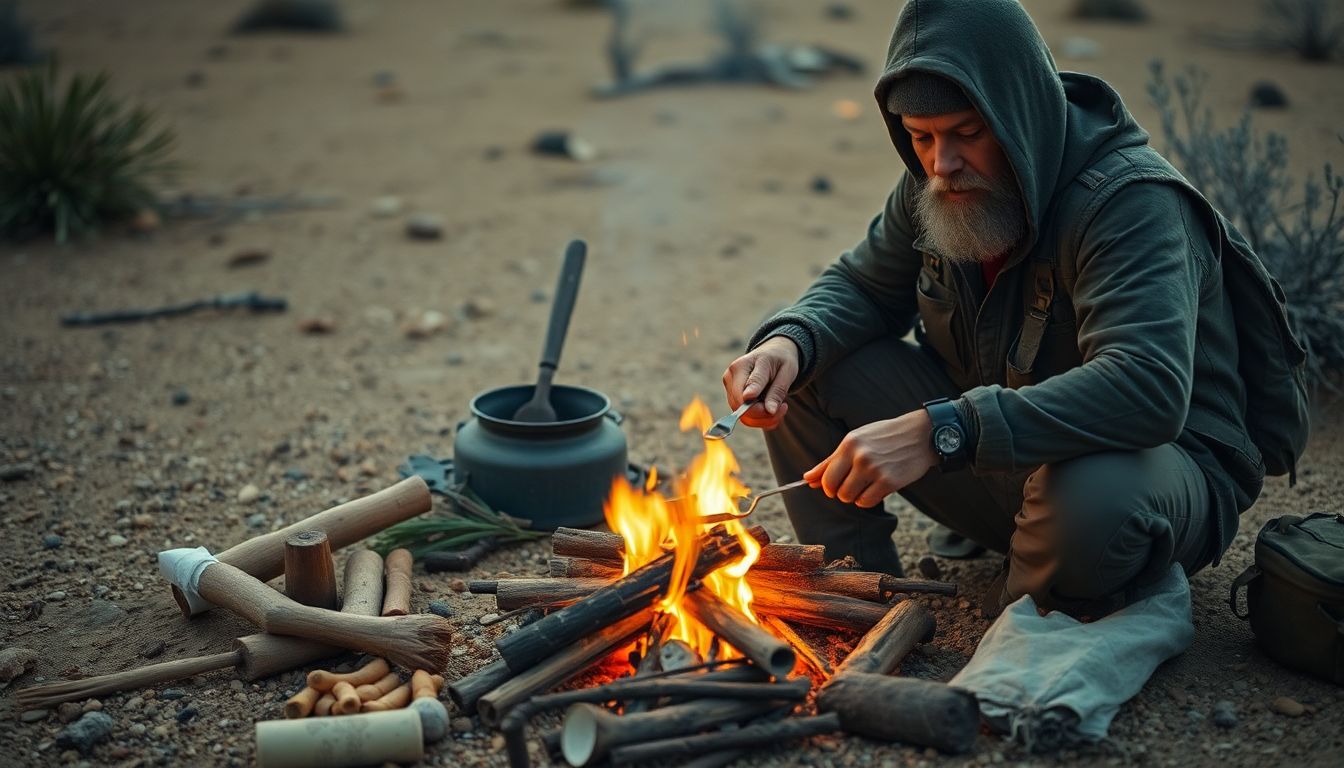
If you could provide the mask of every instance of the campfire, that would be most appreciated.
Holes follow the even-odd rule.
[[[525,613],[536,619],[495,641],[502,659],[448,686],[457,707],[505,733],[512,766],[530,765],[527,723],[536,713],[568,706],[562,728],[541,735],[544,749],[578,767],[608,760],[617,765],[707,755],[720,766],[747,748],[841,729],[955,752],[969,750],[979,719],[968,695],[940,684],[888,676],[915,645],[933,637],[933,616],[911,593],[955,594],[955,585],[854,570],[842,562],[826,565],[823,546],[774,543],[762,527],[746,527],[738,517],[736,500],[750,491],[738,478],[739,466],[726,441],[705,441],[704,450],[661,493],[656,473],[640,488],[618,479],[604,509],[612,533],[564,528],[555,531],[548,577],[471,582],[472,592],[493,594],[504,616]],[[593,687],[546,694],[613,657],[628,660],[627,675]],[[859,642],[836,668],[806,637],[816,629],[849,634]],[[681,429],[703,432],[713,419],[698,399],[683,412]],[[815,682],[822,692],[809,700]]]

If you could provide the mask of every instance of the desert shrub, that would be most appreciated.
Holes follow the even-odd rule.
[[[1331,59],[1339,48],[1344,37],[1344,20],[1338,12],[1338,3],[1335,9],[1331,9],[1331,0],[1266,0],[1263,9],[1266,22],[1260,33],[1260,41],[1267,48],[1292,51],[1308,61],[1326,61]]]
[[[55,64],[24,73],[0,90],[0,233],[20,237],[51,230],[59,242],[95,231],[100,223],[125,216],[153,204],[153,194],[148,185],[150,179],[170,172],[172,165],[167,157],[173,140],[171,130],[155,127],[151,112],[139,107],[129,108],[109,93],[106,74],[72,76],[62,92]]]
[[[236,21],[232,30],[235,34],[262,31],[336,32],[344,30],[344,23],[339,6],[331,0],[259,0]]]
[[[1073,7],[1072,14],[1075,18],[1139,22],[1147,20],[1147,12],[1138,0],[1076,0]]]
[[[33,47],[30,27],[19,18],[15,0],[0,0],[0,65],[35,63],[41,56]]]
[[[1344,367],[1344,212],[1341,208],[1344,181],[1326,162],[1321,182],[1310,174],[1299,187],[1289,176],[1287,139],[1277,133],[1257,134],[1247,112],[1231,127],[1217,128],[1203,100],[1208,74],[1192,68],[1168,81],[1160,60],[1152,64],[1148,92],[1159,111],[1168,155],[1194,185],[1238,227],[1283,286],[1289,302],[1289,315],[1309,353],[1308,372],[1313,389],[1337,392]]]

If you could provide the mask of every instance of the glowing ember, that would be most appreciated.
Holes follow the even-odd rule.
[[[704,657],[710,649],[713,634],[680,610],[680,604],[699,553],[700,538],[714,526],[698,522],[704,517],[737,513],[736,499],[750,490],[736,478],[739,466],[726,441],[705,441],[705,451],[694,459],[684,476],[676,480],[670,500],[655,490],[656,478],[652,474],[646,488],[636,489],[623,479],[616,480],[604,511],[610,528],[625,539],[624,573],[629,573],[669,551],[676,552],[669,590],[658,609],[672,616],[672,625],[665,638],[685,641]],[[744,557],[704,577],[702,588],[708,589],[755,621],[751,608],[751,591],[744,577],[760,553],[760,545],[737,520],[726,522],[727,531],[742,543]],[[680,429],[702,434],[713,422],[709,408],[697,398],[682,413]]]

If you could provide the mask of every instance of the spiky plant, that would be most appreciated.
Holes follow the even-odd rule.
[[[1280,282],[1288,299],[1289,315],[1309,353],[1308,372],[1313,389],[1339,391],[1344,372],[1344,181],[1327,161],[1323,169],[1323,184],[1310,175],[1299,187],[1289,176],[1287,139],[1273,132],[1262,136],[1254,130],[1249,113],[1229,128],[1216,129],[1209,109],[1202,101],[1209,76],[1194,68],[1168,82],[1161,61],[1153,61],[1148,91],[1160,113],[1162,130],[1172,161],[1241,231]]]
[[[169,174],[175,165],[168,159],[174,136],[171,129],[156,127],[152,113],[141,107],[129,107],[109,92],[107,74],[73,75],[62,90],[55,63],[22,74],[0,90],[0,233],[21,237],[52,230],[58,242],[96,231],[101,223],[122,218],[154,203],[149,181]]]

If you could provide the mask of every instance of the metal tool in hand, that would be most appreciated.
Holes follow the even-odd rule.
[[[752,495],[742,496],[737,498],[738,513],[723,513],[696,518],[696,522],[702,524],[713,524],[747,517],[752,513],[761,499],[793,489],[811,485],[805,478],[796,481],[763,491]]]
[[[707,440],[721,440],[730,435],[742,415],[760,399],[752,399],[744,402],[731,413],[715,422],[702,436]]]

